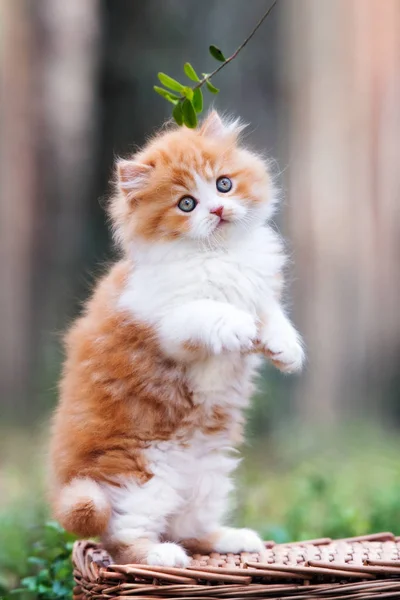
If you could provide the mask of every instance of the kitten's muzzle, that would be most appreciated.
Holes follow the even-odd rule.
[[[221,220],[223,217],[224,206],[220,206],[216,208],[210,210],[210,214],[214,214],[218,216]]]

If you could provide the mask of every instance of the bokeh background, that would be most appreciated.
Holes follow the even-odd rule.
[[[267,366],[252,406],[233,519],[277,541],[333,535],[344,536],[389,529],[400,535],[400,269],[400,68],[400,0],[281,0],[243,52],[214,79],[222,93],[211,99],[217,109],[242,117],[248,124],[247,143],[274,158],[284,201],[276,222],[287,239],[292,260],[288,275],[288,305],[307,346],[308,364],[302,375],[288,379]],[[0,589],[15,585],[36,566],[26,561],[45,534],[46,506],[43,496],[48,418],[55,404],[62,355],[61,334],[77,313],[97,276],[115,256],[104,213],[114,157],[135,149],[170,116],[169,105],[152,91],[158,70],[182,80],[183,62],[190,61],[198,72],[210,72],[216,65],[207,48],[213,42],[228,55],[241,43],[270,4],[269,0],[148,0],[2,0],[0,6],[0,334]],[[63,589],[53,593],[53,598],[68,593]]]

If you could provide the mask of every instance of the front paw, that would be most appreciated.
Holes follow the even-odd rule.
[[[247,352],[253,350],[255,340],[257,336],[257,325],[255,320],[252,315],[244,311],[237,309],[229,309],[221,317],[215,325],[211,335],[210,344],[212,351],[217,354],[226,351],[230,352],[241,351]]]
[[[230,553],[236,554],[242,552],[255,552],[261,554],[264,552],[265,548],[263,543],[257,533],[250,529],[238,529],[227,527],[222,528],[217,537],[214,547],[215,551],[223,554]]]
[[[188,566],[190,559],[182,548],[178,544],[167,542],[162,543],[158,543],[153,546],[148,553],[146,559],[146,564],[154,566],[177,567],[184,567]]]
[[[304,363],[305,355],[301,342],[297,333],[293,328],[281,332],[277,331],[269,335],[263,340],[264,352],[275,366],[282,371],[286,373],[291,373],[300,371]]]

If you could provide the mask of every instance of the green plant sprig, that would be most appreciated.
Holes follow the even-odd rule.
[[[215,70],[210,73],[202,73],[202,78],[199,77],[192,65],[188,61],[184,65],[184,73],[190,80],[197,83],[193,86],[184,85],[163,72],[158,72],[158,78],[160,82],[164,87],[154,86],[155,92],[174,105],[172,115],[177,124],[180,126],[184,125],[190,128],[195,128],[197,125],[197,115],[203,111],[204,102],[203,95],[201,88],[205,85],[210,93],[215,94],[219,93],[219,89],[212,84],[211,79],[233,60],[234,60],[250,40],[278,2],[278,0],[274,1],[260,19],[250,34],[235,51],[232,55],[226,59],[221,49],[214,45],[209,46],[209,52],[214,59],[221,63]]]

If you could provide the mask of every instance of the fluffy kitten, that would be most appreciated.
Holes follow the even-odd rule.
[[[52,472],[51,492],[54,514],[65,528],[81,536],[99,535],[117,562],[143,562],[154,565],[184,566],[189,562],[184,548],[219,552],[262,551],[262,543],[254,531],[222,526],[232,485],[230,476],[238,461],[231,450],[241,441],[242,413],[252,392],[252,380],[262,352],[286,372],[301,369],[303,353],[299,337],[280,305],[281,271],[285,261],[279,237],[266,223],[274,207],[270,177],[263,161],[238,143],[238,123],[224,123],[214,111],[197,130],[178,128],[160,133],[137,154],[117,164],[117,188],[109,209],[116,237],[125,255],[98,284],[84,311],[68,333],[66,343],[67,354],[61,386],[60,402],[54,418],[51,452]]]

